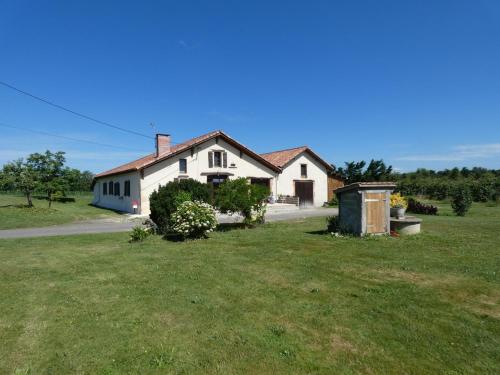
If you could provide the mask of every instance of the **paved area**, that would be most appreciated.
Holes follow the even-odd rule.
[[[15,238],[40,237],[67,235],[101,233],[126,232],[136,225],[141,224],[142,217],[125,217],[122,219],[107,219],[93,220],[64,225],[46,227],[0,230],[0,239]],[[311,208],[298,210],[278,212],[274,212],[266,215],[267,222],[293,220],[311,217],[338,215],[338,208]],[[232,223],[241,221],[241,217],[237,215],[230,216],[226,215],[222,215],[218,218],[220,223]]]

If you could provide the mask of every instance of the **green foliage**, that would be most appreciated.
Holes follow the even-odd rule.
[[[153,233],[147,228],[145,228],[141,226],[135,226],[130,233],[129,242],[140,242],[144,241],[147,237],[151,235]]]
[[[397,188],[403,195],[426,196],[431,199],[442,200],[450,198],[457,184],[464,184],[468,186],[471,191],[473,201],[480,202],[484,202],[495,199],[497,188],[500,184],[500,170],[490,170],[483,168],[476,167],[471,169],[465,168],[460,169],[456,168],[449,170],[438,171],[423,169],[418,169],[414,172],[398,174],[392,175],[397,184]]]
[[[63,179],[64,177],[66,187],[68,191],[78,191],[80,192],[91,191],[92,181],[94,176],[92,172],[88,171],[81,171],[77,169],[71,168],[65,168],[63,171]]]
[[[215,198],[215,206],[223,213],[233,214],[234,213],[240,213],[244,218],[245,224],[250,224],[252,221],[252,211],[261,212],[262,214],[263,207],[269,194],[269,190],[261,185],[254,185],[248,184],[247,179],[242,178],[231,180],[227,180],[218,187]]]
[[[192,239],[204,238],[217,227],[217,221],[215,211],[212,206],[207,203],[196,201],[185,201],[179,205],[176,211],[172,214],[171,221],[171,230],[185,239],[189,238]]]
[[[150,208],[151,212],[150,217],[158,226],[159,232],[165,234],[168,232],[171,217],[178,207],[189,194],[189,199],[210,203],[210,190],[208,185],[192,179],[182,179],[184,180],[170,182],[163,186],[160,186],[158,190],[153,192],[150,197]]]
[[[453,210],[457,216],[465,216],[470,207],[472,203],[472,198],[470,189],[466,184],[461,184],[456,186],[454,190],[453,190],[451,203]]]
[[[45,192],[49,203],[49,208],[51,207],[53,194],[57,192],[64,192],[67,188],[66,181],[64,178],[64,173],[63,169],[65,161],[64,152],[58,151],[60,152],[53,153],[48,150],[44,153],[34,153],[29,156],[26,162],[27,166],[35,172],[37,190]]]
[[[34,191],[37,186],[37,182],[38,176],[32,165],[22,160],[24,159],[18,159],[18,160],[5,164],[2,172],[4,184],[11,186],[15,190],[21,191],[27,200],[27,204],[30,208],[33,206],[32,197]]]
[[[328,203],[328,206],[334,207],[332,206],[338,206],[338,198],[336,194],[334,194],[332,198]]]
[[[372,159],[365,170],[366,163],[365,161],[353,162],[345,162],[345,168],[341,167],[335,170],[343,179],[346,184],[365,181],[387,181],[391,179],[392,175],[392,166],[386,166],[382,159],[380,160],[376,160]]]

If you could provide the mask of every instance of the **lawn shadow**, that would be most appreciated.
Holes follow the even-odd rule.
[[[180,235],[175,233],[168,233],[162,236],[163,241],[164,240],[172,242],[184,242],[184,240],[183,236]]]
[[[217,225],[216,231],[221,232],[226,232],[234,230],[247,229],[253,228],[255,226],[242,223],[221,223]]]
[[[91,203],[88,203],[87,206],[88,206],[101,209],[104,210],[116,213],[121,215],[130,214],[129,212],[123,211],[118,210],[101,206],[96,205]]]
[[[328,230],[316,230],[318,231],[313,231],[305,232],[306,234],[321,235],[325,235],[329,234]]]
[[[4,205],[0,206],[0,208],[29,208],[31,207],[26,204],[7,204],[9,205]]]

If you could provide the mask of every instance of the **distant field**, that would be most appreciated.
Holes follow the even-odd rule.
[[[475,203],[469,215],[463,218],[447,215],[424,218],[422,235],[403,238],[334,238],[324,233],[325,221],[320,218],[269,224],[250,230],[236,230],[214,233],[209,240],[176,243],[153,237],[140,244],[128,244],[126,233],[9,240],[0,241],[0,373],[70,373],[275,374],[498,374],[500,361],[500,208]],[[443,204],[444,214],[451,211]]]
[[[35,227],[47,226],[68,223],[80,220],[90,219],[102,217],[117,216],[118,214],[112,211],[98,208],[89,205],[92,200],[92,193],[85,193],[74,195],[76,202],[61,203],[55,202],[52,203],[52,208],[48,210],[48,201],[41,199],[33,199],[35,207],[31,208],[26,208],[26,200],[22,195],[0,194],[0,229],[5,229]]]

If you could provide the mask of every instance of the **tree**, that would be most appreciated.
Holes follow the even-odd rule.
[[[23,159],[18,159],[18,160],[8,163],[3,166],[3,176],[4,182],[16,190],[22,191],[27,200],[28,207],[33,207],[32,199],[32,195],[37,185],[37,177],[36,172],[32,169],[31,165],[23,161]]]
[[[215,206],[223,213],[233,214],[234,213],[239,213],[244,217],[244,221],[247,225],[252,222],[252,211],[262,212],[265,201],[269,194],[269,190],[263,186],[248,184],[247,178],[239,178],[232,180],[227,180],[220,185],[215,195]]]
[[[63,175],[66,182],[67,189],[70,191],[90,191],[91,189],[92,182],[94,175],[89,171],[81,171],[77,169],[71,168],[65,168],[63,171]]]
[[[37,179],[37,189],[46,192],[50,209],[54,193],[59,192],[64,192],[66,189],[66,181],[64,178],[64,169],[63,169],[65,161],[64,152],[59,151],[55,153],[51,153],[48,149],[44,154],[36,153],[30,155],[27,160],[27,165],[36,173]]]
[[[452,194],[452,198],[451,203],[453,210],[457,216],[464,216],[469,209],[472,203],[472,198],[470,190],[468,186],[464,184],[458,184],[455,188]]]
[[[369,164],[366,170],[363,174],[363,181],[386,181],[390,179],[392,171],[392,166],[386,166],[382,159],[380,160],[376,160],[372,159]]]
[[[347,185],[348,184],[363,181],[363,169],[367,163],[364,161],[357,162],[351,161],[353,162],[345,162],[345,168],[339,167],[337,171],[341,176]]]

